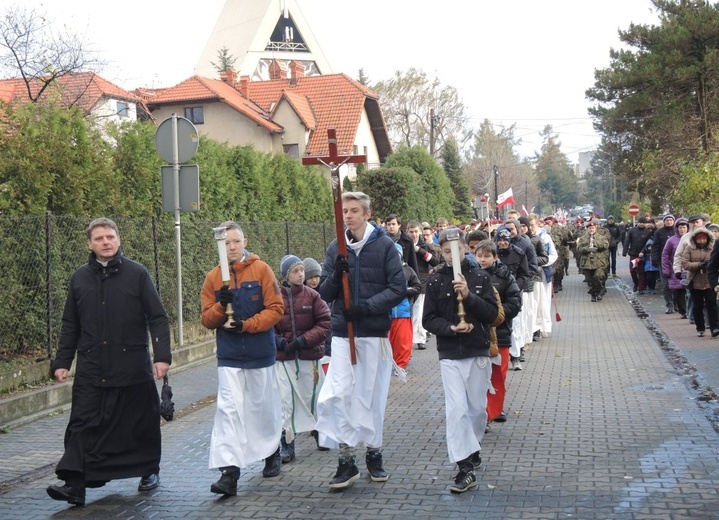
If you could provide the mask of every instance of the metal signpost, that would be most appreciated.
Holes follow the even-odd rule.
[[[634,204],[629,206],[628,211],[629,213],[632,217],[634,227],[636,224],[636,217],[639,213],[639,206]]]
[[[197,151],[199,144],[199,139],[197,129],[188,119],[180,117],[173,113],[171,117],[165,120],[158,126],[155,136],[155,142],[158,153],[172,165],[162,167],[163,211],[173,211],[175,215],[175,238],[177,273],[177,298],[178,346],[182,347],[184,343],[183,336],[183,313],[181,259],[181,229],[180,212],[199,211],[199,170],[197,165],[180,165],[193,157]]]

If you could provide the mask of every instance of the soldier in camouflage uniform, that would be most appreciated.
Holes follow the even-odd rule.
[[[606,234],[598,233],[598,225],[594,220],[590,220],[587,224],[586,232],[579,238],[577,245],[577,250],[581,257],[581,266],[586,277],[592,302],[600,301],[603,295],[604,283],[606,279],[606,266],[608,262],[609,240]]]
[[[555,293],[562,290],[562,281],[565,275],[567,265],[569,257],[569,244],[572,239],[572,234],[568,228],[559,224],[555,216],[549,216],[545,218],[545,224],[549,229],[550,235],[555,245],[556,250],[558,254],[558,260],[553,264],[554,270],[553,287]]]

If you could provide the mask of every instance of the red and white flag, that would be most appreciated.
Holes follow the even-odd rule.
[[[528,211],[524,205],[522,205],[522,209],[521,211],[524,216],[529,216],[529,212]]]
[[[497,208],[501,207],[507,204],[514,204],[514,199],[513,195],[512,188],[508,188],[510,189],[505,192],[500,194],[497,200]]]

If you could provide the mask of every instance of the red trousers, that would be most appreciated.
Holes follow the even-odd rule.
[[[393,318],[389,334],[389,340],[392,348],[394,361],[401,368],[406,368],[411,358],[413,337],[413,327],[411,318]]]
[[[505,383],[509,364],[509,347],[499,346],[499,352],[501,360],[501,365],[492,364],[491,383],[495,390],[494,394],[488,392],[487,407],[488,421],[494,420],[500,415],[504,408],[504,403],[506,392],[506,387]]]

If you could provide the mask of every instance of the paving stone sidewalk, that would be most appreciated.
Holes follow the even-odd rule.
[[[608,293],[602,302],[592,303],[574,265],[557,298],[562,321],[554,324],[552,336],[530,345],[523,371],[510,372],[506,423],[493,425],[483,443],[478,487],[458,496],[448,490],[456,469],[448,460],[444,438],[444,401],[436,352],[432,343],[426,351],[414,351],[406,384],[393,378],[386,418],[384,455],[390,478],[386,483],[370,483],[362,459],[359,464],[362,478],[346,491],[329,491],[327,484],[336,467],[336,453],[316,451],[312,439],[302,434],[297,442],[298,458],[275,479],[262,479],[260,462],[243,471],[238,496],[222,500],[208,491],[218,474],[206,468],[214,405],[207,406],[163,426],[163,459],[160,488],[146,494],[136,492],[136,480],[115,481],[100,489],[88,490],[87,505],[81,509],[48,499],[44,489],[55,481],[51,465],[60,456],[66,416],[47,418],[0,436],[3,475],[14,477],[0,498],[0,518],[221,518],[354,518],[621,519],[698,519],[719,517],[719,437],[698,402],[685,374],[672,365],[651,331],[629,303],[621,284],[610,280]],[[215,363],[207,363],[173,376],[176,396],[210,394],[216,386]]]

